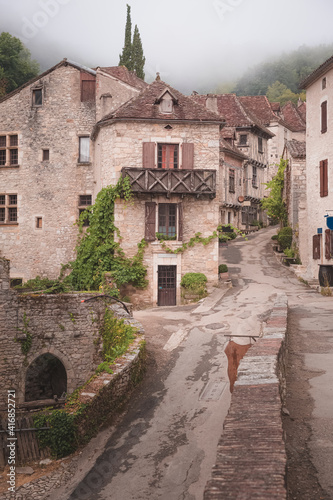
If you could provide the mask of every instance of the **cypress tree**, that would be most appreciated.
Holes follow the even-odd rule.
[[[131,30],[132,32],[131,13],[131,8],[127,3],[127,17],[125,31],[125,40],[123,49],[119,61],[119,66],[125,66],[128,70],[133,71],[132,52],[132,35]]]
[[[145,76],[144,70],[145,60],[140,34],[137,25],[135,25],[132,48],[132,58],[133,68],[136,72],[136,75],[140,78],[144,80]]]

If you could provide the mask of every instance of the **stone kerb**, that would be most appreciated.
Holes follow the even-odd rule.
[[[228,500],[257,498],[279,500],[286,499],[285,477],[286,457],[282,426],[281,409],[285,394],[284,367],[285,361],[285,338],[287,326],[287,299],[285,294],[278,294],[270,317],[263,329],[263,336],[251,348],[240,364],[229,411],[224,423],[223,432],[218,445],[216,464],[212,471],[212,478],[207,482],[204,494],[204,500]]]

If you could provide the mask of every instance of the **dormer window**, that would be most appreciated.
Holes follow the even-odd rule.
[[[159,105],[159,109],[160,113],[169,114],[173,113],[174,111],[174,107],[178,102],[176,96],[167,88],[164,89],[164,90],[157,99],[156,98],[155,104]]]
[[[160,109],[162,113],[172,113],[173,111],[173,100],[170,94],[168,93],[166,93],[163,97],[160,104]]]

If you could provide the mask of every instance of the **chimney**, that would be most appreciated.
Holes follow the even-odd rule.
[[[218,113],[217,97],[211,94],[209,94],[207,95],[206,104],[206,108],[211,111],[217,113]]]

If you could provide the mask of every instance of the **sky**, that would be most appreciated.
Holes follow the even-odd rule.
[[[158,71],[163,80],[184,93],[212,91],[221,83],[235,81],[248,68],[263,61],[305,45],[310,46],[333,43],[333,0],[126,0],[0,0],[0,29],[20,38],[40,65],[43,71],[66,58],[91,67],[118,65],[124,41],[127,2],[131,7],[132,28],[137,23],[140,32],[146,61],[146,81],[152,82]]]

